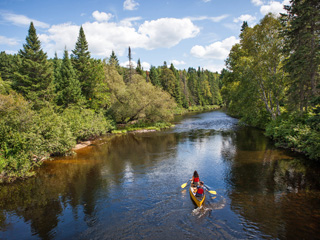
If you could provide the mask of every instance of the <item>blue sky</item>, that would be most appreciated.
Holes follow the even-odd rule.
[[[146,71],[151,65],[156,66],[163,65],[165,60],[168,64],[173,63],[176,68],[183,69],[199,67],[219,72],[224,66],[224,62],[232,46],[239,41],[239,35],[242,22],[247,21],[251,27],[256,24],[269,12],[276,14],[283,11],[283,4],[289,4],[289,0],[187,0],[53,0],[0,0],[0,50],[9,53],[16,53],[23,45],[28,32],[29,24],[33,21],[43,48],[47,53],[49,58],[53,57],[55,52],[62,58],[65,46],[69,52],[74,49],[81,25],[83,26],[89,46],[89,50],[93,57],[102,59],[110,56],[113,49],[124,67],[127,63],[128,47],[131,46],[133,62],[140,60]]]

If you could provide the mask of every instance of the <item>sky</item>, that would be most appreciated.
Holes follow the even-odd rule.
[[[207,69],[214,72],[220,72],[225,66],[225,61],[232,46],[239,42],[240,29],[243,21],[247,21],[250,26],[255,26],[269,11],[276,15],[283,11],[283,5],[289,5],[289,0],[152,0],[0,0],[0,50],[13,55],[23,48],[31,20],[34,24],[42,47],[47,54],[49,58],[53,58],[56,51],[59,58],[63,58],[63,52],[66,48],[70,53],[74,49],[79,33],[80,26],[83,27],[92,57],[102,59],[109,58],[113,49],[123,67],[128,65],[128,49],[130,45],[133,63],[140,61],[144,70],[148,70],[152,66],[161,66],[166,62],[169,66],[172,62],[177,69],[186,69],[190,67]]]

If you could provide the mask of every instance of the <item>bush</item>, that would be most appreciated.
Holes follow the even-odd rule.
[[[96,113],[95,114],[95,110],[82,108],[78,106],[71,106],[64,110],[62,116],[63,120],[67,125],[77,142],[84,140],[90,139],[103,134],[115,128],[114,127],[112,121],[105,118],[102,112]]]
[[[276,141],[276,145],[282,147],[294,149],[301,152],[305,153],[311,159],[320,160],[320,138],[319,115],[319,106],[315,107],[308,112],[302,115],[296,112],[290,114],[286,114],[280,117],[276,120],[271,122],[267,125],[266,131],[266,135],[272,138]]]

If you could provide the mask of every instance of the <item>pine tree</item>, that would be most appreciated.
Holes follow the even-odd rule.
[[[17,91],[21,93],[28,99],[34,101],[41,100],[51,100],[53,96],[53,69],[50,63],[47,59],[47,55],[42,51],[40,41],[37,36],[36,31],[34,27],[33,22],[31,22],[28,34],[26,38],[26,44],[23,45],[23,49],[19,51],[18,55],[20,56],[22,62],[18,72],[15,74],[15,78],[14,87]]]
[[[129,63],[128,68],[129,66],[129,72],[127,82],[131,82],[132,81],[133,69],[132,59],[131,50],[130,46],[129,45],[128,52],[128,57]]]
[[[137,63],[136,72],[141,75],[143,74],[143,69],[142,68],[140,59],[138,59]]]
[[[60,88],[61,82],[61,72],[62,60],[58,58],[57,54],[55,51],[55,56],[53,60],[51,61],[53,61],[54,75],[54,79],[55,91],[57,92],[61,90],[61,86]]]
[[[317,0],[291,0],[291,6],[284,6],[288,14],[282,14],[281,20],[284,27],[283,34],[285,38],[285,52],[288,57],[285,63],[285,68],[289,74],[290,82],[289,97],[291,106],[295,107],[296,105],[302,111],[307,110],[308,106],[312,105],[310,101],[319,96],[319,83],[320,47],[319,43],[320,39],[319,30],[320,32],[320,13],[320,2]]]
[[[112,52],[109,58],[109,59],[108,63],[112,66],[118,67],[119,66],[119,62],[118,59],[113,50],[112,51]]]
[[[70,104],[76,104],[82,101],[83,98],[81,94],[81,86],[77,78],[70,59],[69,60],[68,52],[69,51],[65,50],[60,74],[61,76],[60,88],[60,92],[58,94],[58,104],[61,105],[67,106]]]
[[[88,49],[88,43],[86,39],[84,31],[82,26],[81,26],[75,48],[72,52],[71,59],[73,66],[76,71],[77,76],[79,81],[81,85],[83,95],[88,99],[90,98],[90,94],[92,93],[92,87],[94,79],[92,77],[92,67],[90,63],[90,53]]]
[[[157,70],[154,66],[151,66],[150,71],[150,72],[149,76],[152,84],[156,86],[161,86],[161,83],[159,78],[159,74]]]

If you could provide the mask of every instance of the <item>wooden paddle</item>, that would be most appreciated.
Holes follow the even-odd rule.
[[[207,189],[208,192],[215,195],[217,194],[216,191],[210,190],[210,188],[206,185],[204,183],[204,185]]]
[[[186,181],[188,182],[182,184],[181,187],[181,188],[185,188],[190,180]]]

